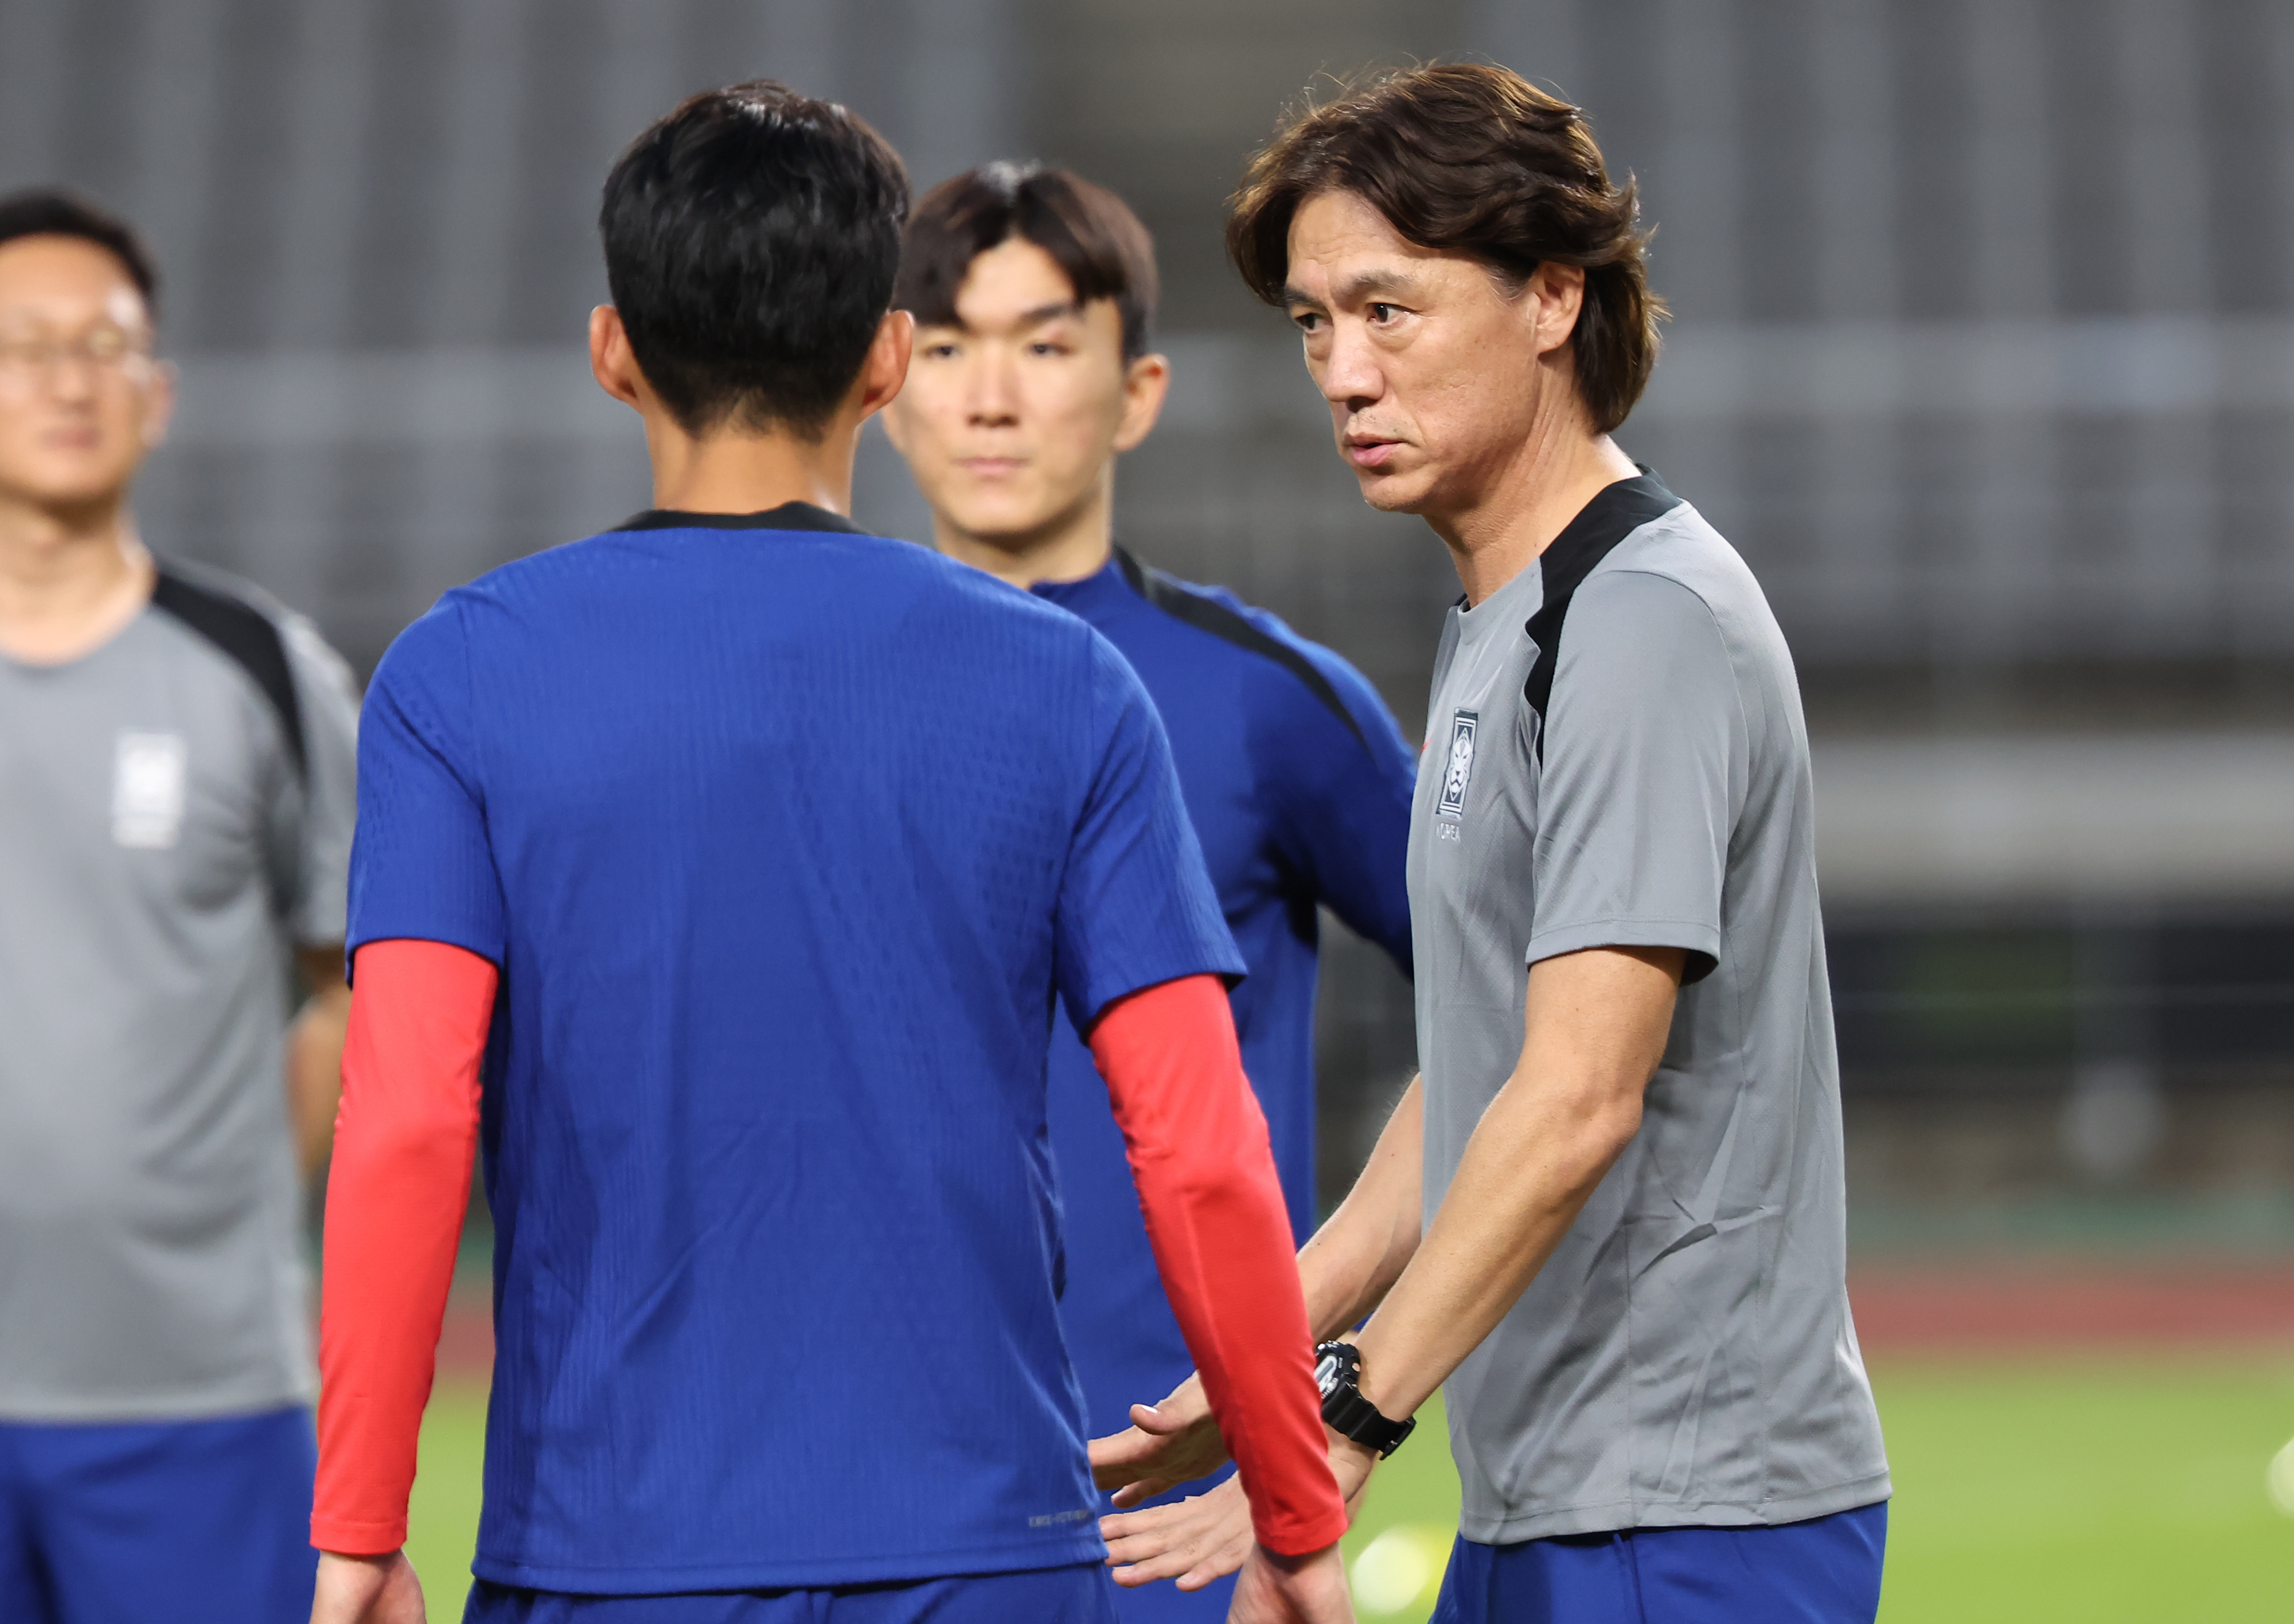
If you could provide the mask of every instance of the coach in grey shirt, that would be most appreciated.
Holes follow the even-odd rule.
[[[1421,1068],[1353,1193],[1301,1255],[1342,1490],[1353,1490],[1437,1384],[1444,1387],[1464,1514],[1437,1620],[1870,1620],[1876,1611],[1890,1477],[1844,1292],[1844,1205],[1836,1065],[1817,890],[1808,745],[1790,655],[1753,574],[1712,527],[1610,441],[1650,372],[1660,308],[1646,286],[1631,190],[1615,187],[1577,113],[1500,68],[1459,65],[1395,75],[1301,117],[1255,159],[1238,197],[1229,244],[1252,288],[1291,314],[1345,455],[1374,507],[1420,514],[1449,547],[1466,592],[1443,630],[1408,858]],[[1110,1520],[1111,1548],[1142,1579],[1216,1567],[1217,1496]],[[1185,1391],[1096,1450],[1103,1481],[1187,1475],[1202,1433]]]
[[[308,1547],[314,1383],[301,1224],[302,1179],[323,1154],[337,1100],[346,1006],[340,968],[354,792],[355,709],[346,670],[307,623],[229,578],[154,561],[138,540],[126,499],[135,469],[167,423],[172,379],[150,353],[151,264],[127,228],[73,198],[42,191],[0,198],[0,1618],[283,1620],[307,1618],[315,1557]],[[290,991],[298,965],[315,994],[290,1027]]]

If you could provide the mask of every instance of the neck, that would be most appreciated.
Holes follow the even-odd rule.
[[[1593,497],[1611,483],[1635,476],[1639,470],[1607,434],[1594,433],[1572,387],[1560,394],[1558,409],[1539,412],[1528,436],[1498,462],[1490,477],[1479,483],[1469,503],[1423,516],[1449,548],[1469,605],[1478,605],[1534,562]]]
[[[945,513],[934,513],[935,548],[944,554],[1024,589],[1039,583],[1082,581],[1105,567],[1112,550],[1112,466],[1110,462],[1077,505],[1038,527],[1024,532],[979,532],[960,528]]]
[[[838,417],[816,443],[783,431],[753,435],[722,432],[696,439],[663,414],[648,413],[647,422],[648,449],[654,472],[654,506],[659,509],[712,514],[743,514],[767,510],[792,501],[806,502],[840,515],[849,515],[858,423]]]
[[[140,541],[123,493],[99,502],[57,509],[0,498],[0,651],[31,663],[60,663],[77,658],[105,642],[138,613],[149,597],[155,570]]]

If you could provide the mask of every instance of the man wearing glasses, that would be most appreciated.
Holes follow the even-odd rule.
[[[335,1111],[347,997],[340,970],[353,802],[355,706],[346,670],[309,625],[239,582],[153,558],[140,540],[127,499],[139,464],[163,437],[174,400],[170,369],[152,358],[154,268],[131,229],[69,193],[32,190],[0,198],[0,1619],[28,1621],[146,1617],[269,1624],[306,1617],[315,1556],[304,1539],[314,1466],[308,1313],[299,1239],[300,1181],[322,1160]],[[290,1021],[290,965],[313,990]]]

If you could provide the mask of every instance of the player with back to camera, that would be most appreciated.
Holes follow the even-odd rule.
[[[953,178],[925,195],[907,225],[895,302],[918,321],[907,380],[883,418],[932,508],[938,548],[1080,615],[1109,639],[1137,672],[1160,715],[1223,912],[1249,972],[1231,995],[1245,1069],[1267,1117],[1294,1235],[1312,1231],[1314,1158],[1314,1020],[1317,907],[1324,905],[1410,970],[1404,862],[1414,759],[1374,690],[1346,662],[1224,592],[1181,583],[1113,544],[1114,462],[1151,432],[1170,372],[1149,343],[1157,286],[1151,240],[1116,194],[1066,172],[997,163]],[[1191,1368],[1124,1166],[1124,1143],[1076,1022],[1062,1011],[1051,1055],[1049,1120],[1067,1242],[1060,1316],[1094,1435],[1124,1429],[1131,1404],[1167,1393]],[[1232,1586],[1224,1579],[1192,1594],[1161,1584],[1124,1590],[1119,1609],[1127,1620],[1223,1618]]]
[[[907,374],[912,321],[890,309],[907,183],[891,148],[844,110],[761,81],[693,97],[637,138],[606,179],[600,223],[613,304],[591,315],[595,375],[645,421],[657,506],[613,531],[509,564],[444,597],[391,646],[368,697],[349,932],[356,979],[327,1238],[314,1624],[419,1620],[424,1604],[402,1549],[415,1445],[476,1146],[495,1217],[496,1356],[470,1620],[641,1624],[813,1624],[1111,1620],[1113,1595],[1055,1303],[1057,1205],[1043,1138],[1053,998],[1080,1012],[1123,1128],[1167,1284],[1241,1458],[1257,1540],[1238,1589],[1239,1617],[1350,1619],[1335,1540],[1345,1526],[1315,1410],[1306,1320],[1265,1129],[1241,1072],[1222,981],[1241,968],[1211,891],[1151,704],[1119,654],[1083,622],[921,548],[863,534],[845,519],[857,434]]]
[[[300,1184],[324,1159],[342,1049],[344,896],[354,802],[355,702],[348,673],[311,626],[246,584],[148,552],[131,509],[131,485],[173,410],[173,371],[153,355],[157,276],[133,229],[75,195],[43,188],[0,197],[0,1619],[20,1624],[163,1616],[189,1624],[285,1624],[305,1614],[314,1558],[303,1539],[313,1472],[312,1368]],[[289,965],[300,968],[311,997],[289,1019]]]
[[[1350,1497],[1426,1398],[1444,1388],[1464,1511],[1436,1618],[1577,1624],[1870,1624],[1878,1605],[1890,1476],[1847,1303],[1839,1092],[1813,856],[1809,748],[1789,653],[1753,575],[1720,536],[1611,440],[1647,379],[1656,340],[1632,186],[1613,185],[1581,114],[1499,67],[1440,66],[1386,77],[1298,116],[1251,163],[1232,208],[1228,244],[1248,285],[1291,316],[1344,457],[1373,507],[1420,515],[1449,548],[1465,590],[1439,648],[1409,856],[1421,1068],[1351,1195],[1300,1255],[1340,1479]],[[1219,1571],[1235,1560],[1235,1511],[1227,1490],[1112,1520],[1111,1551],[1154,1573]],[[1169,1478],[1216,1456],[1216,1426],[1184,1393],[1144,1431],[1096,1447],[1103,1474]]]

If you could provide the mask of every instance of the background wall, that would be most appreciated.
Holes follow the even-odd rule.
[[[1121,528],[1147,557],[1265,603],[1364,666],[1415,736],[1451,569],[1422,526],[1362,507],[1280,319],[1250,301],[1220,258],[1220,201],[1281,106],[1361,66],[1479,52],[1590,106],[1614,169],[1636,175],[1656,235],[1654,276],[1677,313],[1654,385],[1620,438],[1730,534],[1760,574],[1800,658],[1814,731],[1848,1090],[1866,1207],[2135,1189],[2282,1211],[2294,1174],[2294,10],[2263,0],[1668,0],[1519,4],[1116,0],[7,0],[0,7],[0,183],[69,178],[142,221],[165,259],[167,344],[184,371],[184,413],[141,503],[154,543],[244,572],[311,613],[362,669],[445,586],[647,505],[635,426],[588,381],[580,335],[603,289],[591,224],[598,181],[622,142],[687,89],[765,73],[849,101],[904,150],[920,187],[988,157],[1031,154],[1073,165],[1129,196],[1159,239],[1175,391],[1165,425],[1123,469]],[[1324,1012],[1333,1190],[1411,1064],[1407,989],[1371,954],[1339,940]],[[924,518],[897,461],[872,433],[856,503],[864,522],[915,538]]]
[[[1581,101],[1657,227],[1653,275],[1677,313],[1654,385],[1619,438],[1712,517],[1759,573],[1796,650],[1810,714],[1849,1136],[1852,1295],[1894,1462],[1887,1623],[2282,1618],[2293,1547],[2294,1150],[2294,6],[2266,0],[0,0],[0,184],[69,179],[142,221],[166,262],[166,345],[183,371],[183,413],[140,499],[153,544],[241,571],[310,613],[362,670],[442,590],[501,561],[607,526],[650,499],[637,426],[590,384],[581,338],[603,288],[591,226],[598,185],[619,146],[686,91],[765,73],[849,102],[901,147],[919,187],[997,156],[1068,162],[1131,198],[1159,240],[1175,387],[1164,424],[1120,475],[1123,536],[1150,560],[1264,602],[1368,670],[1414,737],[1452,571],[1422,525],[1363,508],[1279,317],[1254,304],[1221,262],[1220,202],[1281,106],[1363,66],[1482,53]],[[1412,1062],[1408,988],[1375,954],[1333,930],[1322,1001],[1325,1195],[1342,1190]],[[445,1608],[470,1553],[489,1328],[479,1224],[425,1441],[410,1550]],[[1454,1529],[1455,1483],[1434,1424],[1381,1474],[1348,1546],[1364,1618],[1423,1619]],[[872,433],[858,469],[858,517],[915,539],[924,518],[898,461]]]

